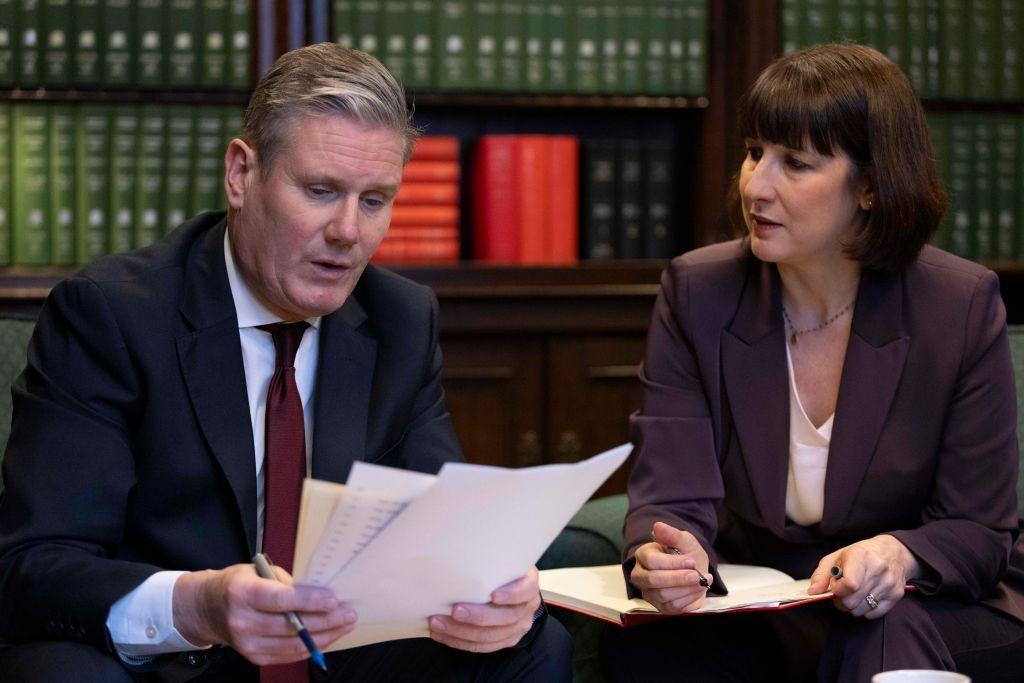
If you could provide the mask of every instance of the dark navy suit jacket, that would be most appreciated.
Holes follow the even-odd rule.
[[[715,561],[771,565],[799,578],[809,576],[825,553],[879,533],[891,533],[907,546],[922,564],[921,590],[982,602],[1024,620],[1024,551],[1015,491],[1018,465],[1014,380],[997,277],[985,268],[928,246],[908,269],[898,274],[867,270],[862,273],[841,380],[827,464],[822,522],[806,528],[786,519],[785,504],[789,451],[789,395],[780,281],[776,267],[753,257],[744,241],[735,241],[696,250],[675,259],[665,272],[653,314],[641,376],[645,389],[643,407],[631,420],[637,459],[630,479],[624,566],[628,578],[635,552],[658,520],[693,532]]]

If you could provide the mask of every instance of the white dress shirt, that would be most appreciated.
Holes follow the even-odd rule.
[[[785,508],[787,517],[798,525],[807,526],[820,522],[823,516],[825,476],[834,417],[834,413],[817,429],[806,415],[797,391],[795,374],[788,346],[786,347],[789,382],[790,410],[790,454]]]
[[[224,258],[238,322],[253,438],[257,492],[257,551],[262,547],[265,505],[264,482],[266,395],[276,365],[276,350],[270,333],[257,329],[260,325],[281,322],[281,318],[268,311],[256,298],[242,279],[235,264],[228,235],[225,230]],[[172,597],[175,582],[185,571],[160,571],[151,576],[132,591],[121,598],[110,608],[106,625],[118,653],[128,664],[141,664],[162,653],[201,649],[184,638],[174,627]],[[306,319],[310,326],[306,331],[298,348],[295,361],[295,377],[303,407],[307,475],[311,472],[312,420],[312,404],[318,355],[320,317]]]

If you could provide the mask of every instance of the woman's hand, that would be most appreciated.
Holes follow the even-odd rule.
[[[641,590],[643,597],[662,613],[675,614],[695,610],[703,604],[708,589],[700,584],[702,574],[710,584],[709,559],[707,554],[693,535],[686,531],[682,531],[660,522],[656,522],[652,531],[655,541],[640,546],[635,554],[636,562],[630,576],[631,583]],[[666,548],[674,548],[678,553],[666,552]]]
[[[883,616],[894,607],[903,596],[906,583],[918,575],[919,565],[915,557],[901,542],[891,535],[879,535],[842,548],[824,557],[812,575],[809,593],[818,594],[825,592],[829,587],[832,567],[837,565],[842,571],[842,577],[832,582],[835,606],[856,616],[875,619]]]

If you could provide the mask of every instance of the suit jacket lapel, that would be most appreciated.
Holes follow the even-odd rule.
[[[902,277],[898,274],[864,270],[862,274],[839,391],[826,473],[823,519],[819,530],[825,534],[834,534],[842,528],[873,455],[901,376],[910,341],[902,326]]]
[[[344,482],[354,461],[364,459],[369,405],[376,355],[376,342],[358,330],[367,316],[354,296],[350,296],[341,309],[323,318],[321,324],[318,369],[314,405],[314,426],[312,468],[314,478],[338,482]]]
[[[789,408],[788,373],[785,352],[785,334],[779,313],[781,302],[781,285],[776,268],[752,258],[751,269],[733,322],[722,334],[722,363],[725,386],[746,468],[764,524],[777,534],[781,534],[785,525],[785,499],[789,452]]]
[[[256,480],[254,448],[237,320],[224,261],[223,249],[225,220],[200,238],[194,247],[186,267],[184,291],[180,311],[191,330],[178,337],[177,347],[179,363],[200,428],[234,495],[250,551],[254,552],[256,544]]]

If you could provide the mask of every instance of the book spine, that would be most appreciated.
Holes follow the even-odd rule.
[[[459,177],[459,166],[457,161],[425,161],[413,160],[408,163],[403,171],[403,182],[410,181],[440,182],[451,181],[457,181]]]
[[[674,1],[669,4],[668,49],[666,77],[668,93],[673,94],[682,94],[686,92],[687,86],[687,72],[685,64],[687,48],[686,43],[687,30],[686,23],[686,9],[681,1]]]
[[[101,51],[103,31],[101,25],[101,9],[99,0],[75,0],[74,10],[74,25],[75,25],[73,78],[76,86],[97,86],[102,80],[102,66]]]
[[[436,25],[436,48],[439,53],[437,83],[440,88],[463,90],[471,89],[475,80],[472,76],[471,46],[472,22],[468,12],[468,0],[442,0],[437,4]]]
[[[193,149],[190,156],[193,164],[191,173],[192,185],[189,215],[194,216],[200,213],[216,209],[220,200],[218,195],[223,194],[223,181],[221,172],[222,160],[226,151],[221,145],[222,117],[216,109],[208,107],[196,108],[194,115]]]
[[[861,0],[835,0],[836,38],[841,41],[861,42],[863,38],[863,24],[861,10]]]
[[[519,135],[516,141],[516,179],[517,187],[516,200],[519,204],[519,219],[517,228],[519,237],[519,264],[528,265],[544,263],[551,250],[551,226],[547,223],[550,198],[550,137],[541,135]]]
[[[178,106],[173,106],[166,109],[166,147],[164,193],[162,202],[163,216],[163,234],[168,234],[188,218],[192,143],[194,135],[194,119],[189,108]]]
[[[334,42],[344,47],[349,48],[357,47],[358,43],[355,31],[354,0],[333,0],[331,4],[331,16],[332,34]]]
[[[0,0],[0,87],[12,87],[16,82],[16,70],[15,47],[19,38],[18,23],[18,12],[13,0]]]
[[[148,88],[162,87],[166,82],[164,55],[165,47],[161,29],[165,26],[164,15],[164,0],[138,0],[136,13],[138,30],[134,32],[135,48],[138,59],[136,79],[137,85]]]
[[[474,12],[473,16],[475,40],[473,41],[472,52],[474,62],[475,86],[481,89],[493,91],[501,88],[499,64],[500,55],[501,19],[499,2],[495,0],[473,0]]]
[[[880,50],[906,72],[908,63],[906,51],[907,41],[907,27],[906,0],[881,0],[880,11]]]
[[[11,226],[13,218],[12,157],[12,110],[14,105],[9,102],[0,102],[0,266],[10,265]]]
[[[1017,161],[1018,163],[1016,176],[1017,180],[1015,186],[1017,188],[1016,198],[1017,223],[1020,228],[1021,232],[1018,233],[1016,242],[1017,246],[1016,259],[1024,259],[1024,192],[1020,192],[1019,189],[1024,181],[1024,119],[1017,117],[1018,135]]]
[[[228,33],[229,13],[228,0],[203,0],[201,17],[202,39],[200,43],[202,60],[200,84],[208,88],[222,87],[228,84]]]
[[[974,257],[971,253],[974,209],[972,176],[973,172],[973,129],[966,117],[962,115],[952,116],[949,125],[949,183],[951,198],[951,211],[949,231],[949,250],[956,254],[968,258]]]
[[[992,147],[994,142],[994,133],[990,117],[984,114],[971,116],[974,128],[973,147],[974,212],[973,253],[978,259],[992,259],[996,254],[995,233],[992,212],[994,193],[994,156]]]
[[[516,161],[516,138],[512,136],[484,136],[477,143],[473,180],[474,191],[473,220],[474,258],[483,262],[517,263],[519,259],[519,214],[521,194],[517,184]]]
[[[21,0],[18,10],[18,28],[20,35],[17,54],[17,83],[24,87],[29,87],[39,85],[41,81],[42,39],[43,28],[42,24],[43,16],[40,0]]]
[[[622,74],[621,62],[623,37],[620,5],[617,0],[602,0],[600,4],[601,18],[600,28],[601,36],[601,54],[600,77],[602,91],[606,93],[620,93],[625,91],[621,78]],[[658,37],[652,36],[645,57],[645,68],[649,71],[664,67],[663,56],[659,59],[657,54],[664,52],[664,35]],[[647,75],[648,81],[663,84],[664,74]]]
[[[926,63],[928,47],[927,24],[927,6],[925,0],[906,0],[906,11],[905,20],[907,28],[905,53],[906,73],[908,78],[920,97],[924,97],[927,91],[926,82]]]
[[[330,41],[328,0],[308,0],[308,24],[309,28],[310,44],[318,44],[320,43]]]
[[[409,0],[383,0],[381,20],[382,61],[386,68],[402,83],[407,82],[410,69],[410,57],[411,47],[409,37],[411,30],[411,4]]]
[[[425,136],[415,140],[411,161],[428,161],[432,160],[451,161],[458,161],[460,154],[460,143],[459,138],[452,136]]]
[[[942,0],[940,18],[940,43],[942,47],[940,67],[941,77],[941,96],[948,98],[964,98],[967,94],[967,51],[966,37],[969,29],[966,0]]]
[[[87,104],[78,107],[76,119],[76,142],[75,165],[76,189],[75,220],[76,228],[75,237],[76,261],[80,264],[88,263],[107,252],[107,223],[109,200],[109,111],[107,106]]]
[[[255,0],[256,22],[255,32],[256,50],[256,71],[257,77],[261,77],[268,72],[277,56],[277,31],[278,23],[276,15],[276,6],[273,0]]]
[[[457,184],[449,182],[443,183],[417,182],[410,182],[402,184],[395,198],[395,205],[403,204],[434,205],[458,205],[459,199],[459,188]]]
[[[625,141],[619,145],[618,154],[619,165],[618,182],[617,230],[617,257],[625,259],[637,259],[642,257],[644,240],[641,231],[644,222],[642,161],[640,143]]]
[[[546,91],[563,93],[572,92],[572,80],[570,74],[570,59],[574,45],[574,37],[570,28],[570,0],[549,0],[546,7],[546,15],[545,34],[547,46],[546,59],[546,82],[544,87]]]
[[[832,42],[835,31],[832,0],[803,0],[805,8],[801,25],[801,41],[803,45],[811,45]]]
[[[110,137],[109,182],[109,249],[111,253],[119,253],[131,250],[134,244],[134,233],[136,221],[135,200],[135,185],[137,174],[137,160],[138,132],[140,117],[137,106],[128,104],[115,107],[112,113]]]
[[[1024,97],[1024,73],[1022,69],[1024,62],[1020,40],[1021,31],[1024,27],[1024,4],[1015,0],[1002,0],[998,14],[1001,20],[996,23],[999,34],[999,44],[1000,58],[997,60],[1001,68],[999,80],[999,98],[1003,100],[1016,100]]]
[[[166,124],[164,106],[145,104],[140,107],[139,136],[137,146],[137,171],[135,204],[138,216],[135,227],[134,248],[145,247],[155,242],[161,233],[163,213],[162,209],[163,187],[165,175],[165,166]]]
[[[781,16],[781,37],[783,54],[789,54],[794,52],[805,44],[801,29],[804,7],[804,0],[781,0],[780,6]]]
[[[861,4],[861,29],[862,33],[860,42],[864,44],[872,46],[880,51],[884,51],[882,47],[881,24],[879,0],[860,0]]]
[[[647,208],[644,225],[641,233],[645,239],[643,257],[653,259],[667,259],[674,255],[671,202],[672,195],[672,152],[671,143],[667,141],[653,141],[646,144],[643,149],[644,157],[644,203]]]
[[[45,0],[43,22],[45,29],[43,40],[43,84],[52,87],[64,87],[72,84],[72,61],[71,54],[74,32],[73,12],[70,0]]]
[[[285,42],[286,50],[290,51],[301,47],[306,44],[307,27],[306,22],[306,0],[284,0],[285,10]]]
[[[14,197],[13,246],[12,262],[16,265],[47,265],[50,259],[48,180],[48,108],[46,104],[19,103],[14,106],[12,131],[13,151],[13,191]]]
[[[1001,260],[1013,260],[1020,251],[1020,246],[1017,242],[1020,232],[1020,219],[1016,206],[1018,190],[1024,180],[1018,176],[1020,161],[1018,157],[1020,150],[1020,117],[1002,116],[996,122],[995,167],[994,171],[995,193],[994,220],[996,225],[997,239],[996,257]]]
[[[546,7],[543,1],[535,0],[524,0],[524,84],[527,91],[534,92],[546,91],[547,77],[546,69],[548,46],[546,34]]]
[[[452,205],[394,205],[392,209],[391,226],[403,226],[407,225],[426,226],[434,226],[457,225],[459,218],[459,209],[458,204]]]
[[[226,151],[233,139],[239,136],[242,126],[244,110],[235,106],[220,107],[221,123],[221,136],[217,167],[218,171],[218,180],[216,197],[217,201],[216,208],[225,211],[228,207],[226,194],[223,189],[224,164],[223,159]]]
[[[928,124],[930,136],[937,172],[944,187],[951,198],[950,185],[950,140],[948,115],[940,114],[928,114]],[[941,219],[932,241],[939,248],[949,250],[951,242],[950,237],[951,209],[947,211]]]
[[[434,39],[434,10],[432,0],[411,0],[411,18],[409,25],[410,63],[409,76],[405,86],[409,88],[430,88],[433,84],[435,46]]]
[[[378,56],[382,55],[381,34],[381,28],[383,8],[382,0],[355,0],[355,11],[353,15],[354,35],[357,47],[365,52]]]
[[[998,32],[996,26],[1000,19],[996,0],[972,0],[968,16],[966,53],[967,59],[966,69],[970,95],[974,99],[991,100],[996,98],[999,90],[998,78],[1001,68],[997,68],[996,59],[998,52]]]
[[[583,196],[582,257],[591,260],[602,260],[615,258],[614,229],[616,214],[616,149],[614,144],[602,141],[585,141],[583,145]]]
[[[707,47],[708,19],[706,3],[702,0],[689,0],[686,10],[686,52],[685,65],[686,73],[685,82],[686,92],[692,95],[699,95],[704,94],[707,88]]]
[[[943,70],[941,28],[941,23],[939,17],[941,0],[925,0],[927,11],[926,25],[927,37],[927,47],[925,73],[926,87],[921,96],[926,97],[940,97],[942,90]]]
[[[569,136],[553,136],[550,140],[550,149],[549,184],[547,191],[549,196],[547,222],[551,239],[550,249],[544,262],[555,265],[570,265],[578,262],[579,242],[579,142],[577,138]]]
[[[573,14],[571,18],[573,32],[576,37],[573,53],[572,68],[576,92],[593,93],[600,92],[602,87],[600,49],[602,28],[601,21],[601,3],[597,0],[576,0],[572,4]]]
[[[252,52],[251,27],[252,17],[250,0],[230,0],[228,22],[228,34],[230,38],[229,62],[227,79],[229,87],[237,89],[249,89],[252,84]]]
[[[621,5],[622,47],[621,57],[619,61],[621,70],[620,80],[623,92],[639,94],[645,92],[644,63],[644,48],[647,38],[647,3],[643,0],[625,0]],[[685,43],[685,34],[681,33],[678,38]],[[672,29],[680,28],[673,23]]]
[[[503,90],[510,91],[518,91],[523,88],[524,78],[524,39],[525,23],[524,4],[522,0],[503,0],[499,3],[500,9],[501,41],[499,71],[499,82]]]
[[[69,265],[75,262],[75,247],[74,240],[75,224],[74,220],[75,160],[74,151],[75,124],[74,111],[72,105],[50,105],[49,130],[49,181],[48,185],[50,229],[49,241],[50,245],[50,263],[54,265]]]
[[[168,83],[169,87],[190,87],[196,85],[200,64],[200,50],[197,0],[170,0],[166,18],[169,34]]]
[[[102,81],[104,86],[125,87],[133,84],[131,38],[134,26],[133,7],[128,0],[104,0],[102,7],[102,23],[104,35],[103,48],[104,65]]]

